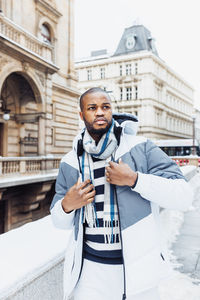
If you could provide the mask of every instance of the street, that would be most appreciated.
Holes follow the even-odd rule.
[[[171,212],[171,219],[174,219],[173,226],[174,236],[171,241],[171,246],[169,250],[170,255],[170,259],[172,263],[175,270],[174,273],[174,277],[161,285],[160,288],[161,300],[200,300],[200,175],[199,173],[191,179],[190,183],[193,188],[194,192],[194,198],[193,207],[189,211],[184,213],[176,212]]]

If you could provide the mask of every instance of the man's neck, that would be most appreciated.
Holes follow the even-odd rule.
[[[89,134],[95,142],[96,145],[98,145],[98,143],[103,135],[104,134],[99,135],[97,134],[93,134],[89,132]]]

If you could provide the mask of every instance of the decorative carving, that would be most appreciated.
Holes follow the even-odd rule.
[[[36,137],[32,137],[30,136],[32,135],[28,134],[29,135],[23,138],[20,138],[20,142],[18,143],[22,144],[29,145],[34,145],[38,143],[38,138]]]
[[[45,84],[45,75],[44,74],[40,72],[36,72],[37,75],[43,87]]]
[[[47,17],[51,19],[54,23],[57,23],[59,17],[63,16],[62,15],[56,8],[56,5],[54,1],[50,0],[35,0],[37,4],[36,8],[42,15]]]
[[[22,63],[22,67],[25,73],[26,72],[27,72],[30,66],[28,62],[23,61]]]
[[[33,113],[27,113],[15,114],[15,121],[19,123],[34,123],[38,122],[39,118],[43,118],[45,117],[45,113],[43,112],[37,112]]]
[[[9,63],[10,59],[9,61],[8,58],[4,56],[0,56],[0,68],[1,68],[8,63]]]

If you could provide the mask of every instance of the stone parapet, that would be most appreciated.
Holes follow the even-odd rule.
[[[5,300],[40,299],[49,300],[51,299],[62,300],[63,294],[63,263],[65,250],[71,231],[65,230],[59,230],[54,227],[49,216],[48,216],[37,221],[26,224],[5,234],[0,235],[0,242],[1,246],[0,253],[0,263],[1,267],[0,278],[0,300]]]
[[[39,173],[42,171],[47,170],[58,169],[61,158],[62,157],[56,157],[50,156],[52,157],[44,156],[38,156],[36,157],[0,157],[0,176],[22,174],[26,174]]]
[[[4,38],[5,39],[27,51],[39,57],[40,57],[47,62],[52,63],[50,64],[54,63],[54,48],[53,46],[48,44],[41,41],[36,37],[12,21],[1,14],[0,17],[0,37]]]

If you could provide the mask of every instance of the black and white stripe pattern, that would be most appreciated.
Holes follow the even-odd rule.
[[[103,263],[114,264],[122,263],[121,244],[119,230],[119,226],[118,213],[116,212],[113,227],[113,243],[111,243],[112,230],[111,226],[105,227],[104,216],[104,196],[105,188],[104,190],[105,178],[105,166],[106,160],[102,160],[93,157],[94,171],[94,184],[96,192],[95,201],[96,210],[98,222],[98,226],[94,227],[89,227],[86,221],[85,225],[84,246],[84,254],[85,258],[99,262]],[[117,205],[115,200],[115,211],[117,212]]]

